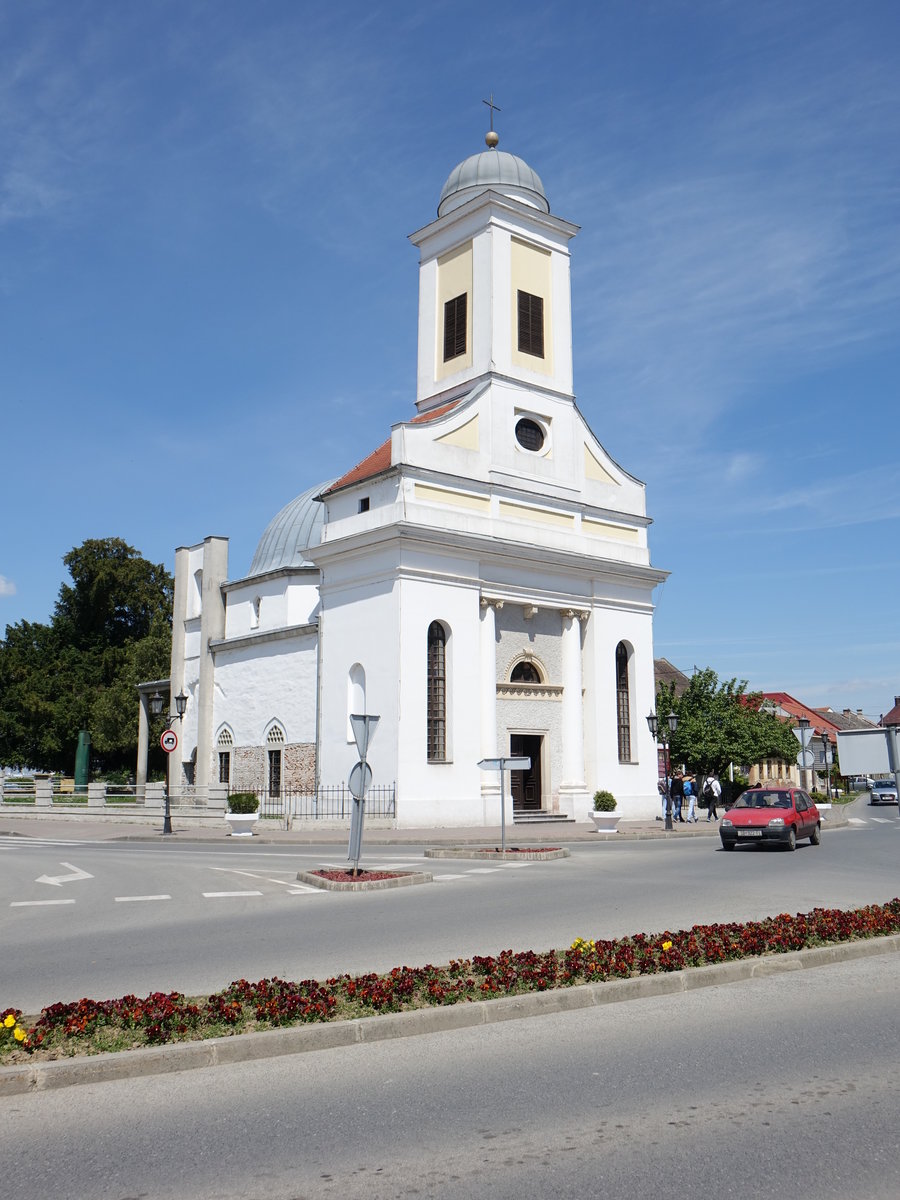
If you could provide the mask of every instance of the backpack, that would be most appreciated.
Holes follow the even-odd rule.
[[[704,797],[709,798],[713,796],[713,791],[710,780],[708,778],[704,784],[703,788],[702,793]]]

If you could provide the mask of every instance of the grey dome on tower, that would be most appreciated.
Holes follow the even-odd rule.
[[[265,529],[255,552],[249,572],[250,577],[285,567],[314,566],[306,557],[307,550],[320,542],[324,518],[324,505],[316,498],[335,481],[329,480],[309,489],[297,497],[276,514]]]
[[[551,212],[540,176],[524,160],[506,152],[492,149],[471,156],[456,166],[450,174],[441,192],[438,208],[439,218],[451,212],[480,192],[493,190],[524,202],[545,213]]]

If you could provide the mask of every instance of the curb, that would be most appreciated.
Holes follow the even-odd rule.
[[[685,992],[865,958],[900,952],[900,934],[678,971],[442,1007],[387,1014],[331,1024],[308,1025],[115,1053],[0,1068],[0,1098],[73,1086],[179,1072],[434,1033]]]
[[[327,879],[313,872],[299,871],[296,877],[298,881],[310,886],[330,891],[361,891],[380,890],[411,886],[433,882],[431,873],[410,871],[394,874],[391,878],[375,880],[337,881]]]

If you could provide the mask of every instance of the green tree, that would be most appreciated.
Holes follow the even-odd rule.
[[[163,566],[152,564],[119,538],[90,539],[63,557],[72,582],[62,584],[50,625],[22,622],[6,627],[6,638],[0,642],[0,765],[24,765],[43,770],[73,772],[78,731],[86,728],[92,736],[92,751],[105,768],[132,769],[135,759],[138,721],[136,684],[143,679],[163,678],[168,674],[171,648],[172,579]]]
[[[792,763],[800,747],[789,725],[763,709],[761,693],[748,693],[746,681],[729,680],[720,684],[716,672],[708,668],[695,672],[683,694],[677,697],[673,684],[660,687],[657,697],[657,711],[661,722],[671,710],[678,716],[678,727],[670,742],[671,761],[685,764],[689,771],[701,777],[714,772],[722,774],[731,763],[748,765],[767,757],[779,758]]]

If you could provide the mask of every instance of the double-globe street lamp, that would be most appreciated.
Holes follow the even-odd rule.
[[[164,836],[172,833],[170,802],[169,767],[170,753],[166,753],[166,770],[165,807],[163,831]],[[180,723],[185,713],[187,704],[187,697],[182,691],[175,698],[176,714],[166,716],[165,721],[165,730],[170,729],[176,717]],[[160,692],[156,691],[149,701],[150,710],[154,717],[160,716],[164,706],[164,701]]]
[[[672,799],[669,781],[669,760],[668,747],[670,735],[676,732],[678,725],[678,717],[674,712],[670,712],[666,719],[666,724],[660,724],[656,711],[652,711],[646,718],[651,733],[655,740],[663,744],[666,798],[666,806],[665,829],[670,831],[674,829],[672,815]]]

